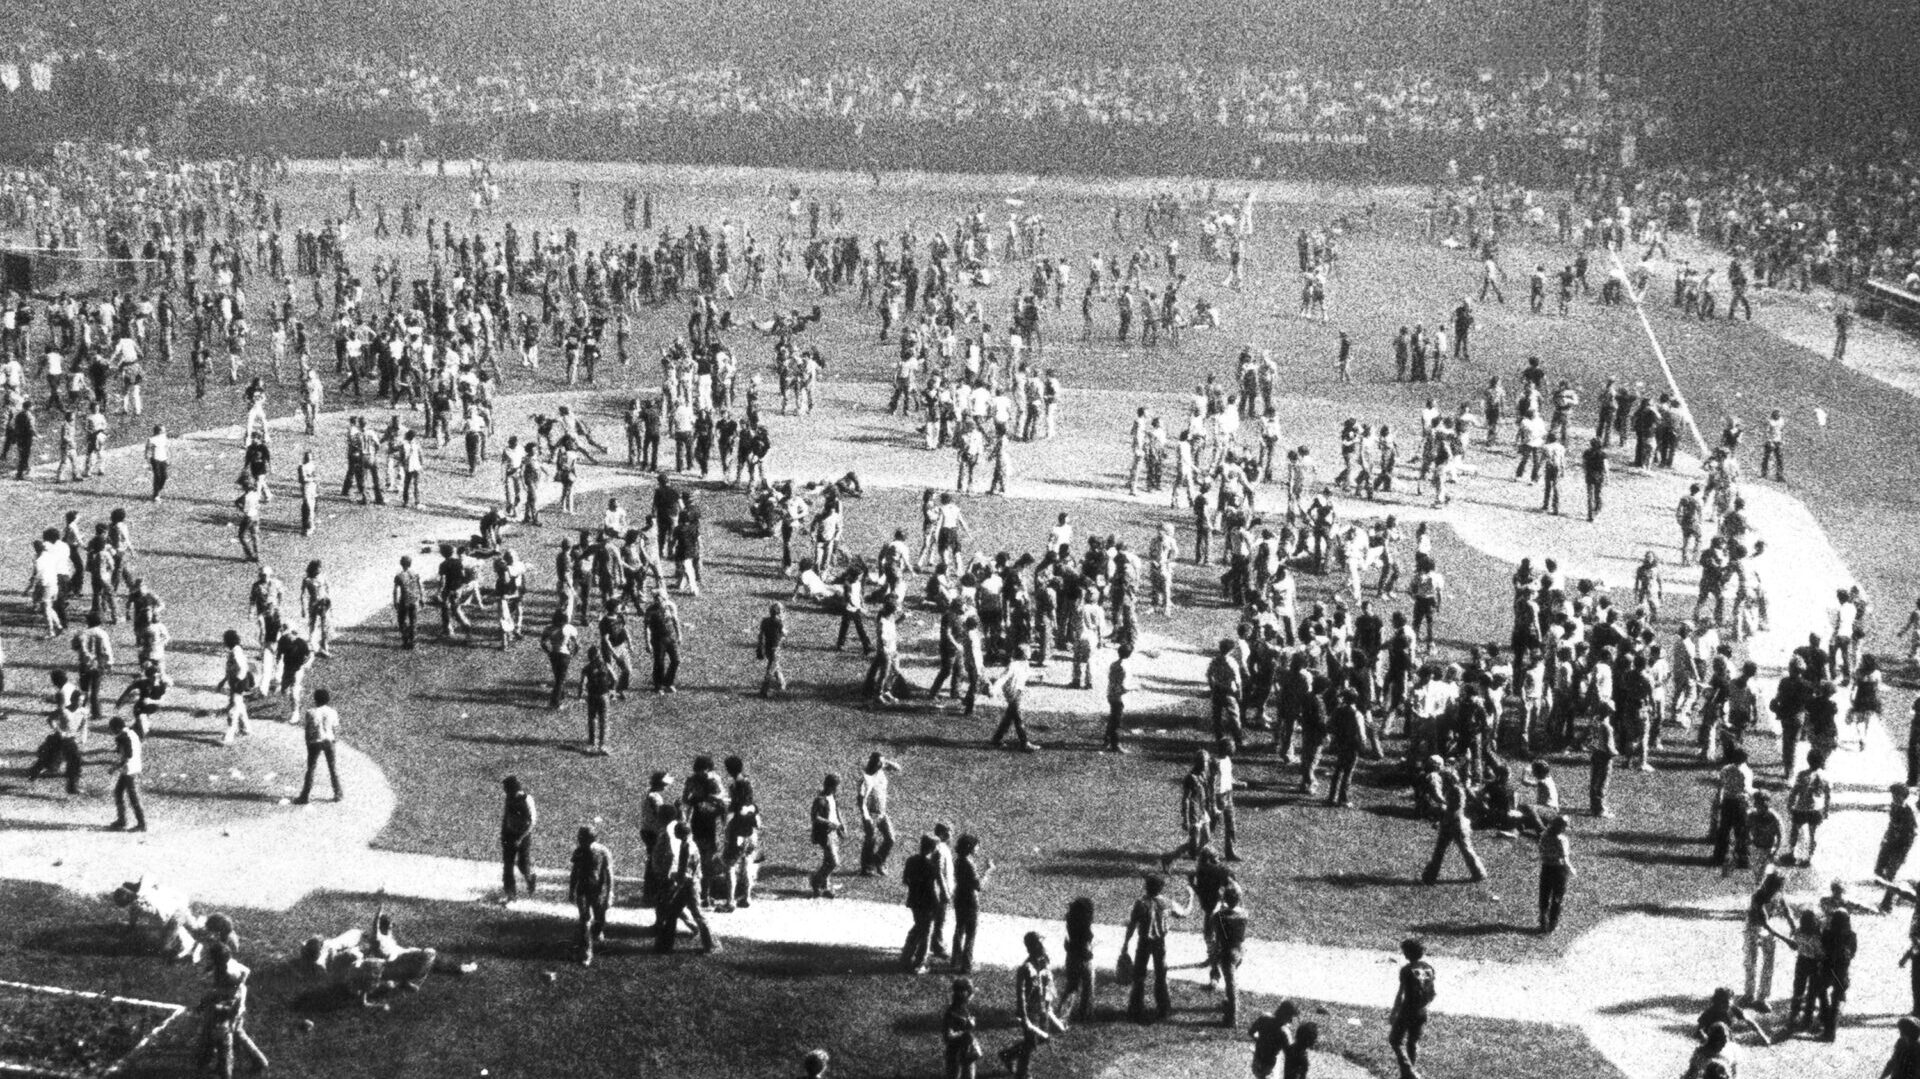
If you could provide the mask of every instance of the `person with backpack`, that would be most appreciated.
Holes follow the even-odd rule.
[[[1389,1017],[1390,1028],[1388,1040],[1399,1066],[1401,1079],[1419,1079],[1417,1060],[1430,1008],[1436,996],[1436,971],[1425,959],[1426,950],[1423,940],[1409,937],[1401,943],[1401,952],[1407,961],[1399,970],[1397,991]]]

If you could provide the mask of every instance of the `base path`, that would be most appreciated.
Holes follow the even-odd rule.
[[[218,677],[216,649],[179,649],[173,673],[198,718],[167,712],[149,788],[157,831],[139,837],[100,831],[109,810],[101,801],[48,794],[55,785],[0,790],[0,875],[98,894],[133,876],[164,878],[202,907],[288,908],[313,891],[377,892],[432,900],[483,901],[497,894],[496,865],[372,849],[395,804],[378,764],[347,746],[341,760],[348,801],[288,807],[303,759],[297,729],[273,722],[232,750],[215,746],[219,701],[207,690]],[[1743,883],[1730,883],[1724,901],[1615,918],[1587,933],[1560,961],[1519,964],[1442,961],[1438,1012],[1578,1026],[1628,1077],[1662,1079],[1678,1072],[1690,1047],[1683,1030],[1716,984],[1739,984]],[[143,502],[139,462],[124,450],[113,458],[111,479],[83,487],[16,487],[8,500],[30,522],[53,521],[78,492],[125,501],[161,583],[176,641],[209,642],[244,621],[244,593],[253,568],[236,560],[226,513],[241,449],[231,429],[181,438],[172,499],[159,511]],[[1617,475],[1600,525],[1536,513],[1537,488],[1507,480],[1511,457],[1476,450],[1468,466],[1486,464],[1487,476],[1469,474],[1454,502],[1440,510],[1405,492],[1371,506],[1342,500],[1341,512],[1435,519],[1496,559],[1555,557],[1573,574],[1625,584],[1641,550],[1672,544],[1671,509],[1689,474]],[[269,530],[266,555],[291,579],[308,557],[327,560],[341,629],[382,619],[394,561],[441,537],[464,537],[495,490],[490,466],[470,480],[452,454],[429,464],[427,510],[362,509],[325,497],[316,538]],[[918,450],[917,433],[880,411],[885,386],[827,386],[820,415],[806,419],[772,417],[776,463],[808,461],[802,480],[839,473],[853,460],[868,486],[918,489],[952,482],[953,455]],[[1016,446],[1010,496],[1053,501],[1148,502],[1124,495],[1124,432],[1137,404],[1176,416],[1182,402],[1133,394],[1069,393],[1061,438],[1040,447]],[[1769,546],[1774,627],[1751,646],[1755,660],[1777,669],[1794,643],[1825,623],[1825,600],[1849,573],[1811,515],[1778,486],[1748,485],[1750,515]],[[1388,939],[1377,952],[1274,940],[1251,943],[1242,979],[1246,990],[1377,1009],[1391,1003],[1397,954]],[[1810,898],[1834,878],[1860,879],[1872,865],[1885,783],[1898,777],[1894,756],[1878,731],[1867,752],[1842,753],[1833,764],[1837,806],[1814,867],[1795,872],[1795,893]],[[905,938],[909,920],[901,905],[771,898],[714,921],[721,937],[892,950]],[[1743,1075],[1869,1074],[1884,1057],[1889,1034],[1881,1025],[1843,1027],[1837,1047],[1801,1042],[1752,1054]],[[1892,966],[1904,947],[1904,919],[1863,919],[1852,1016],[1904,1015],[1906,977]],[[1152,707],[1193,708],[1205,660],[1181,643],[1167,642],[1149,658],[1144,680],[1173,687]],[[976,956],[988,966],[1015,966],[1026,930],[1058,936],[1058,923],[986,914]],[[1290,442],[1326,443],[1340,414],[1321,401],[1291,400],[1283,416]],[[496,431],[526,431],[528,415],[559,403],[549,396],[506,398],[496,414]],[[1204,979],[1203,947],[1196,932],[1171,940],[1178,978]],[[1087,695],[1035,686],[1037,709],[1087,711]],[[327,416],[312,441],[330,460],[339,444],[345,417]],[[305,439],[296,426],[276,425],[276,457],[294,461]],[[633,471],[596,467],[582,489],[640,483]],[[1097,965],[1111,971],[1121,927],[1100,927]],[[571,918],[570,907],[537,899],[515,908]],[[281,525],[297,508],[283,491],[271,513]],[[602,441],[614,442],[618,424],[599,416]],[[646,922],[648,913],[621,909],[617,921]],[[1790,957],[1776,980],[1784,998]],[[1500,882],[1507,889],[1531,889],[1529,880]]]

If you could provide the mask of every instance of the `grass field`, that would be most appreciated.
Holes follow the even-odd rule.
[[[744,754],[770,814],[768,887],[803,891],[805,800],[823,770],[850,776],[874,747],[904,760],[895,813],[908,837],[941,818],[980,835],[1002,868],[991,907],[1054,918],[1074,894],[1094,896],[1104,918],[1118,918],[1141,870],[1177,841],[1174,780],[1202,733],[1190,716],[1141,717],[1130,737],[1143,752],[1121,759],[1092,756],[1093,717],[1041,709],[1030,721],[1048,750],[1030,758],[984,748],[997,704],[966,720],[955,711],[864,711],[851,697],[861,662],[826,650],[833,624],[821,613],[791,616],[793,701],[767,705],[753,695],[752,627],[767,600],[786,597],[769,542],[734,535],[744,504],[720,492],[708,495],[710,593],[682,610],[689,623],[681,695],[633,702],[616,711],[610,759],[580,756],[581,715],[544,710],[545,664],[536,652],[439,646],[405,654],[386,629],[349,635],[326,678],[391,691],[354,721],[353,741],[385,766],[400,800],[382,846],[490,859],[499,776],[514,771],[536,790],[549,823],[544,860],[557,862],[565,823],[601,817],[623,858],[632,858],[639,797],[654,767],[683,774],[695,752]],[[722,958],[610,963],[582,975],[598,992],[543,991],[533,975],[565,956],[563,929],[538,920],[422,906],[407,910],[410,937],[482,960],[482,974],[397,1003],[393,1015],[336,1014],[288,976],[263,970],[256,1025],[268,1054],[301,1074],[542,1074],[558,1058],[579,1074],[622,1074],[622,1061],[645,1060],[676,1076],[767,1070],[815,1043],[830,1044],[851,1076],[930,1074],[939,985],[895,977],[880,959],[741,945]],[[1597,919],[1725,889],[1699,862],[1705,778],[1681,765],[1616,781],[1632,822],[1575,822],[1584,870],[1558,938],[1530,936],[1532,848],[1482,840],[1499,897],[1457,883],[1426,890],[1414,884],[1431,832],[1404,819],[1407,796],[1385,767],[1367,770],[1355,812],[1293,804],[1294,773],[1277,774],[1256,742],[1242,767],[1241,834],[1257,935],[1377,948],[1412,930],[1449,958],[1550,956]],[[1477,276],[1466,258],[1417,240],[1407,204],[1388,199],[1370,228],[1349,237],[1324,325],[1293,320],[1292,229],[1322,224],[1358,200],[1352,192],[1262,206],[1252,288],[1240,295],[1204,282],[1188,291],[1220,304],[1224,328],[1153,350],[1079,343],[1076,305],[1048,322],[1048,358],[1069,386],[1177,392],[1229,367],[1242,341],[1275,350],[1289,392],[1331,400],[1358,417],[1404,419],[1431,393],[1448,404],[1471,397],[1489,372],[1513,376],[1530,353],[1593,393],[1607,375],[1652,382],[1659,374],[1630,313],[1583,305],[1569,321],[1526,314],[1523,295],[1482,308],[1473,361],[1444,389],[1392,384],[1390,338],[1398,324],[1440,321]],[[1886,462],[1902,461],[1920,412],[1914,400],[1744,325],[1704,327],[1652,313],[1704,427],[1732,408],[1758,429],[1763,407],[1789,410],[1793,478],[1880,606],[1873,639],[1886,643],[1917,582],[1898,537],[1920,524],[1911,486],[1886,482]],[[184,976],[145,973],[80,934],[103,919],[68,897],[28,894],[23,909],[45,910],[0,951],[0,975],[188,1000]],[[1434,1060],[1441,1073],[1606,1075],[1574,1035],[1462,1021]],[[1055,510],[1071,508],[1082,535],[1114,532],[1141,542],[1160,517],[1106,502],[976,501],[968,512],[993,549],[1036,547]],[[1508,568],[1440,532],[1435,546],[1456,593],[1443,629],[1449,649],[1506,637]],[[939,226],[978,202],[992,207],[1012,189],[925,187],[869,193],[848,182],[849,227],[867,233]],[[675,227],[732,215],[770,233],[784,199],[731,174],[661,179],[658,219]],[[1086,250],[1132,249],[1106,230],[1110,201],[1038,187],[1019,194],[1048,220],[1053,252],[1072,255],[1079,275]],[[883,377],[892,357],[848,301],[829,299],[817,337],[839,382]],[[318,897],[290,914],[257,916],[262,957],[365,916],[365,897]],[[185,399],[176,370],[150,381],[150,413],[180,430],[236,423],[241,410],[227,390],[200,404]],[[1105,1024],[1047,1066],[1090,1077],[1163,1035]],[[576,223],[561,184],[530,180],[512,187],[507,215],[523,230]],[[361,178],[368,205],[418,194],[430,214],[465,213],[456,182],[379,175]],[[905,494],[874,491],[850,514],[849,548],[867,550],[914,514]],[[64,646],[10,640],[8,707],[24,712]],[[1147,627],[1178,647],[1217,638],[1230,616],[1194,590],[1171,622]],[[339,183],[301,174],[284,191],[289,223],[341,212]],[[619,239],[614,172],[586,184],[585,239]],[[24,540],[47,522],[23,513],[0,524],[0,572],[24,571]],[[194,552],[153,553],[176,592],[217,572]],[[633,333],[640,352],[680,331],[682,310],[651,309]],[[184,743],[166,748],[187,773],[220,771],[230,760],[218,747]],[[1568,256],[1523,236],[1508,243],[1509,272]],[[1338,1050],[1382,1075],[1391,1071],[1376,1031]],[[1353,334],[1357,382],[1337,383],[1331,361],[1335,330]],[[1339,415],[1286,434],[1331,457]],[[615,394],[651,383],[658,367],[602,368]],[[398,254],[420,273],[422,247],[353,238],[355,252]],[[551,367],[535,377],[509,367],[510,390],[558,390]],[[1585,767],[1561,761],[1562,794],[1578,805]],[[19,599],[0,606],[10,639],[31,621]],[[522,541],[544,591],[550,548]],[[832,474],[855,462],[791,462],[796,474]],[[301,1039],[291,1021],[311,1014],[326,1033]],[[859,894],[892,901],[896,887],[861,883]],[[763,317],[773,302],[740,302],[738,313]],[[740,348],[749,365],[765,361],[759,341]],[[1005,274],[985,306],[1005,310]],[[1832,426],[1814,431],[1813,406],[1830,411]],[[1889,718],[1906,713],[1904,687],[1887,706]],[[1206,265],[1193,278],[1220,280],[1224,266]],[[1302,599],[1327,585],[1308,576]]]

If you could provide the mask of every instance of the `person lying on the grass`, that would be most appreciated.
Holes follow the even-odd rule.
[[[846,613],[849,609],[849,599],[854,581],[868,577],[867,568],[863,560],[856,558],[846,570],[831,582],[823,577],[813,559],[804,557],[799,563],[799,574],[791,597],[798,598],[804,595],[831,613]]]
[[[1708,1039],[1709,1033],[1716,1024],[1722,1025],[1731,1034],[1743,1026],[1750,1030],[1759,1038],[1762,1045],[1771,1045],[1770,1039],[1764,1030],[1735,1000],[1734,990],[1727,987],[1719,987],[1714,990],[1710,1003],[1697,1020],[1694,1034],[1704,1043]]]
[[[404,948],[395,939],[390,916],[382,912],[377,915],[370,935],[355,927],[330,938],[310,937],[302,947],[302,958],[317,970],[322,971],[353,995],[363,1007],[372,1007],[370,994],[395,988],[417,992],[423,979],[433,971],[438,960],[438,952],[430,948]]]
[[[833,487],[842,497],[861,497],[864,492],[862,483],[855,471],[850,470],[837,478],[830,478],[804,484],[804,489],[811,494],[820,492]]]
[[[204,920],[195,914],[189,901],[169,888],[144,879],[124,883],[108,896],[116,906],[128,912],[128,925],[137,930],[143,929],[153,934],[160,954],[171,961],[199,961],[204,953],[204,941],[232,937],[232,923],[221,914]]]

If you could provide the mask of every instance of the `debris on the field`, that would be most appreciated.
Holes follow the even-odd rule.
[[[557,981],[557,973],[552,971],[546,971],[541,973],[541,981],[547,984],[551,984]]]

